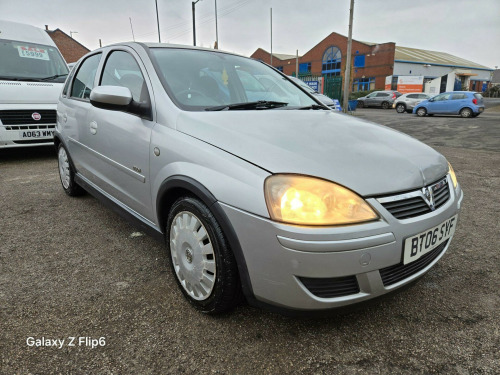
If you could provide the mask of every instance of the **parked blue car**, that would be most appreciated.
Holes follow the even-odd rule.
[[[465,91],[455,91],[442,93],[427,100],[423,101],[414,107],[413,113],[421,117],[428,115],[440,114],[453,115],[459,115],[465,118],[477,116],[484,111],[483,96],[477,92]]]

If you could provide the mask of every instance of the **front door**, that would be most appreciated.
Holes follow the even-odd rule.
[[[153,213],[150,188],[149,168],[151,131],[154,124],[151,118],[145,118],[130,112],[104,109],[92,107],[89,114],[89,124],[92,135],[91,146],[98,156],[95,168],[98,179],[98,186],[140,215],[149,220],[153,219]],[[124,48],[119,50],[113,50],[107,54],[99,85],[126,87],[130,89],[134,101],[151,106],[151,90],[148,86],[148,76],[143,66],[138,63],[133,51]]]

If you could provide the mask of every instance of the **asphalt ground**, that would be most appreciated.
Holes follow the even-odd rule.
[[[355,116],[387,125],[424,141],[446,156],[454,167],[465,194],[459,225],[449,250],[433,269],[411,288],[357,311],[318,319],[291,318],[243,305],[230,314],[216,317],[199,314],[183,298],[168,267],[168,260],[163,245],[140,233],[92,197],[71,198],[65,195],[60,185],[55,154],[52,148],[0,150],[0,374],[158,374],[162,373],[273,374],[299,373],[312,374],[498,374],[500,370],[500,256],[499,252],[500,216],[500,113],[499,108],[488,108],[479,118],[437,117],[419,118],[390,110],[358,109]],[[65,339],[62,348],[29,346],[30,339]]]

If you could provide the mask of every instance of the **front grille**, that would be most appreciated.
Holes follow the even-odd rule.
[[[25,131],[32,130],[55,130],[56,125],[54,124],[40,124],[36,125],[7,125],[3,127],[7,130],[21,130]]]
[[[426,267],[435,259],[439,256],[446,246],[449,240],[447,240],[441,244],[433,250],[423,256],[417,260],[411,263],[405,265],[402,263],[381,269],[380,273],[384,286],[389,286],[407,278],[416,273],[420,271]]]
[[[356,276],[346,276],[348,277],[330,278],[313,278],[299,277],[299,279],[308,290],[317,297],[324,298],[329,298],[345,296],[359,293],[360,291]]]
[[[4,110],[0,112],[0,119],[4,125],[28,125],[51,124],[56,124],[56,110]],[[37,121],[32,118],[32,114],[36,112],[40,114],[41,116],[40,120]],[[11,130],[17,130],[16,128]]]
[[[392,200],[383,198],[379,200],[384,208],[388,210],[396,219],[406,219],[422,215],[433,211],[423,198],[423,193],[417,190],[416,192],[405,194],[404,198]],[[450,193],[447,179],[446,178],[436,183],[426,187],[433,190],[434,204],[434,209],[438,209],[446,203],[450,197]]]

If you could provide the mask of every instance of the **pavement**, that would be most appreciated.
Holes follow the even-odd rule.
[[[433,269],[411,288],[355,312],[336,314],[321,319],[290,318],[243,304],[230,314],[217,317],[207,316],[195,311],[182,296],[169,269],[164,245],[139,232],[92,197],[71,198],[65,195],[60,185],[55,154],[52,148],[32,148],[0,151],[0,362],[1,374],[299,374],[498,374],[500,367],[500,295],[499,209],[500,173],[500,113],[487,109],[485,113],[474,119],[435,116],[422,118],[389,110],[358,109],[355,116],[383,124],[417,137],[445,155],[454,167],[465,194],[459,225],[449,250]]]

